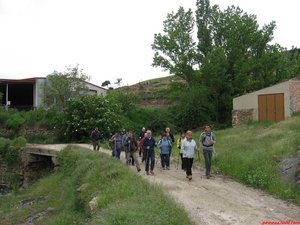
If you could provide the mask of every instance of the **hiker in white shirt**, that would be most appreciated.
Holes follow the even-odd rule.
[[[197,145],[192,136],[192,131],[187,131],[186,134],[186,139],[182,142],[181,146],[181,150],[183,155],[183,159],[185,163],[184,163],[186,167],[186,178],[189,178],[187,179],[192,180],[192,168],[194,156],[197,149]]]

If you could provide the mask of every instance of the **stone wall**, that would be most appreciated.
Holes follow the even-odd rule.
[[[298,112],[300,111],[300,81],[299,77],[291,80],[290,87],[290,107],[291,113]]]
[[[12,188],[13,184],[14,185],[20,186],[22,183],[22,176],[21,172],[20,163],[19,162],[14,164],[15,165],[10,165],[3,161],[0,156],[0,194],[5,194],[8,190]]]
[[[25,136],[23,137],[30,136],[45,136],[52,135],[56,132],[54,130],[44,129],[46,128],[31,127],[27,127],[21,128],[17,134],[12,130],[8,130],[0,127],[0,136],[3,137],[9,137],[17,135],[18,136]]]
[[[55,166],[53,162],[51,156],[36,155],[29,154],[21,151],[19,153],[19,160],[13,165],[8,164],[0,158],[0,195],[5,194],[14,187],[26,187],[36,180],[48,174],[53,170]]]
[[[238,126],[252,122],[253,122],[253,119],[254,109],[241,109],[239,110],[233,110],[232,113],[232,126],[234,127],[238,127]]]

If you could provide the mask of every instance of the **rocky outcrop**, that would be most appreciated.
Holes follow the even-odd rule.
[[[298,148],[298,154],[294,157],[283,160],[281,164],[281,174],[282,180],[286,182],[290,182],[295,183],[295,184],[299,189],[300,187],[300,145]]]

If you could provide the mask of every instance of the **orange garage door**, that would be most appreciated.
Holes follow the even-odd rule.
[[[274,94],[260,95],[258,97],[258,107],[259,117],[259,121],[267,120],[277,122],[283,120],[284,120],[284,96],[283,92],[278,94]]]

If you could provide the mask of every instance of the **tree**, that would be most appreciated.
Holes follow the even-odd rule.
[[[215,120],[220,123],[230,123],[232,106],[232,98],[239,95],[271,85],[291,76],[287,69],[287,64],[284,59],[283,48],[276,44],[269,44],[273,37],[273,32],[276,26],[274,21],[260,28],[256,20],[256,16],[247,14],[238,7],[232,6],[223,11],[216,5],[210,7],[209,0],[197,0],[196,22],[198,29],[198,49],[200,57],[200,68],[202,76],[201,80],[203,84],[210,92],[209,100],[215,104],[215,110],[211,113],[215,114]]]
[[[199,63],[200,64],[202,63],[204,59],[211,50],[212,46],[211,32],[211,28],[210,24],[211,20],[211,14],[212,10],[210,6],[210,1],[208,0],[198,0],[196,4],[197,8],[196,15],[196,21],[198,30],[197,33],[198,43]]]
[[[101,86],[103,87],[106,86],[108,88],[109,85],[111,84],[109,80],[107,80],[103,82]]]
[[[68,66],[64,72],[59,72],[55,71],[47,76],[47,82],[44,88],[45,97],[44,100],[44,104],[49,107],[55,107],[57,110],[62,111],[65,109],[70,99],[80,97],[87,89],[84,83],[89,80],[89,77],[84,73],[82,69],[79,69],[79,64],[74,67]]]
[[[192,33],[193,35],[194,21],[193,14],[191,10],[185,11],[183,7],[180,7],[176,13],[172,12],[173,13],[167,15],[167,19],[163,22],[164,30],[163,28],[164,34],[154,34],[154,43],[152,44],[152,48],[155,52],[152,65],[156,67],[161,66],[164,70],[168,70],[170,73],[180,77],[186,81],[190,84],[192,83],[194,75],[194,67],[197,63],[196,44],[193,40]]]

